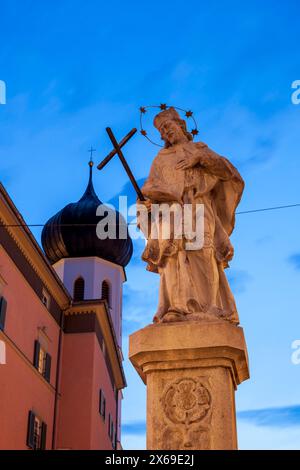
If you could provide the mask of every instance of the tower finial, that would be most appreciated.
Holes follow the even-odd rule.
[[[93,159],[93,153],[97,150],[95,149],[91,146],[91,148],[87,151],[90,153],[90,157],[89,166],[92,167],[93,167],[94,164]]]
[[[97,150],[92,147],[87,151],[90,153],[90,159],[88,165],[89,163],[90,172],[89,177],[89,181],[87,190],[91,187],[94,192],[94,189],[92,187],[93,186],[92,181],[92,175],[94,162],[93,161],[93,153]]]

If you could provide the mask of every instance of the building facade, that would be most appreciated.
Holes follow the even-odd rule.
[[[89,182],[85,193],[79,201],[68,205],[45,224],[42,236],[42,250],[4,188],[0,184],[0,341],[2,361],[0,368],[0,449],[121,449],[121,435],[120,431],[122,390],[126,385],[122,362],[122,287],[125,280],[125,267],[132,255],[132,243],[129,236],[124,240],[99,240],[96,235],[96,206],[101,204],[93,189],[91,164]]]

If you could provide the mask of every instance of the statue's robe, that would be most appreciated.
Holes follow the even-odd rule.
[[[165,314],[169,312],[185,315],[193,314],[193,318],[199,316],[209,319],[223,318],[237,324],[239,323],[235,302],[224,271],[228,264],[226,254],[232,247],[229,237],[233,230],[235,221],[235,210],[241,198],[244,187],[244,183],[239,173],[231,163],[211,150],[203,143],[186,142],[161,150],[153,161],[149,176],[142,189],[143,194],[154,203],[166,203],[171,206],[173,203],[204,204],[204,246],[200,249],[186,250],[184,240],[175,239],[172,235],[168,240],[151,238],[151,230],[147,232],[145,217],[139,220],[139,226],[146,236],[147,244],[142,257],[148,264],[147,270],[159,273],[161,278],[158,310],[154,319],[159,322]],[[184,170],[175,169],[176,163],[191,154],[196,154],[203,159],[203,165],[198,164],[192,168]]]

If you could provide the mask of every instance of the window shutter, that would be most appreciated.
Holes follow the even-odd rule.
[[[105,421],[106,407],[106,401],[104,393],[102,389],[100,389],[99,398],[99,410],[100,414],[103,418]]]
[[[36,340],[34,346],[34,357],[33,364],[36,369],[38,369],[39,365],[39,359],[40,349],[40,345],[39,341]]]
[[[46,448],[46,441],[47,431],[47,427],[46,423],[42,422],[41,431],[41,441],[40,450],[45,450]]]
[[[102,397],[103,393],[101,388],[100,390],[99,395],[99,412],[101,416],[102,414]]]
[[[1,297],[0,300],[0,330],[4,330],[5,322],[6,315],[7,303],[6,299],[3,297]]]
[[[106,400],[104,396],[103,399],[103,417],[105,421],[106,413]]]
[[[114,424],[112,420],[111,427],[111,440],[114,448]]]
[[[108,426],[108,430],[109,438],[111,436],[110,432],[111,434],[111,416],[109,413]]]
[[[51,364],[51,357],[47,352],[45,359],[45,372],[44,376],[46,380],[50,383]]]
[[[108,427],[109,435],[110,439],[113,444],[114,436],[114,422],[112,417],[110,413],[109,416],[109,429]]]
[[[26,443],[29,448],[34,449],[34,428],[35,414],[31,411],[29,411],[28,420],[27,436],[27,440]]]

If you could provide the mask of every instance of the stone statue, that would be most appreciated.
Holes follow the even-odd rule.
[[[153,161],[149,176],[141,190],[147,201],[139,201],[148,212],[148,222],[151,228],[151,207],[155,204],[189,204],[193,206],[202,204],[204,208],[204,232],[203,245],[200,249],[186,250],[185,240],[175,238],[171,227],[169,239],[151,238],[151,231],[145,231],[145,224],[139,215],[138,222],[147,239],[147,244],[142,257],[148,264],[147,269],[160,275],[160,288],[158,308],[153,320],[155,322],[173,322],[195,320],[212,320],[223,319],[237,325],[239,320],[234,298],[229,286],[224,270],[233,256],[234,250],[229,238],[233,230],[235,222],[235,211],[243,193],[244,183],[236,168],[225,158],[212,151],[205,143],[192,141],[192,136],[187,130],[186,124],[174,108],[169,108],[157,114],[153,122],[165,143],[165,147],[157,155]]]

